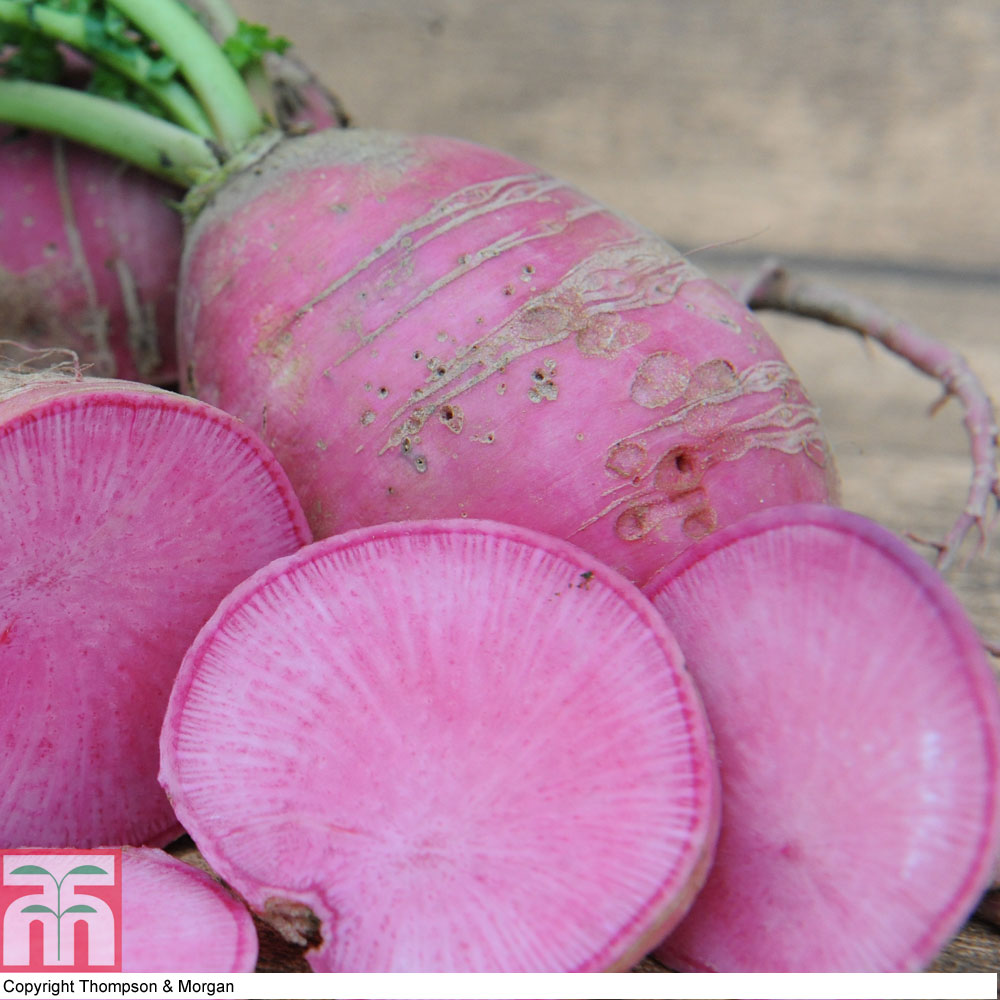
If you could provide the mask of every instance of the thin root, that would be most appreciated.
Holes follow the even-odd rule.
[[[788,273],[776,260],[770,258],[755,272],[733,286],[737,296],[753,310],[771,309],[818,320],[859,333],[863,338],[877,342],[941,384],[943,397],[932,406],[932,414],[950,397],[958,399],[963,408],[973,468],[965,507],[941,543],[932,543],[938,552],[936,564],[942,572],[951,566],[968,535],[975,528],[978,535],[977,553],[983,551],[995,519],[987,516],[1000,505],[1000,475],[998,471],[997,422],[993,406],[983,386],[961,355],[914,327],[869,302],[821,282]]]

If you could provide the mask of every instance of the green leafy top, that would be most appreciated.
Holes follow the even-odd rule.
[[[188,6],[178,0],[0,0],[0,119],[17,125],[56,132],[112,153],[186,186],[200,183],[268,126],[242,77],[251,75],[266,52],[284,52],[288,39],[272,36],[266,27],[239,20],[222,0]],[[82,89],[71,85],[64,55],[71,48],[91,66]],[[227,37],[218,45],[201,22],[214,20],[214,28],[224,27]]]

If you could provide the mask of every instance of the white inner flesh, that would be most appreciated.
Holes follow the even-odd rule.
[[[147,394],[131,402],[121,396],[78,396],[49,406],[38,419],[18,423],[0,438],[0,786],[0,841],[3,845],[70,846],[146,842],[176,825],[170,808],[157,783],[158,732],[170,688],[187,646],[220,600],[233,586],[265,563],[298,547],[287,504],[258,454],[236,432],[189,408]]]
[[[871,545],[836,531],[808,524],[755,535],[705,558],[673,581],[656,601],[684,650],[716,734],[723,789],[723,825],[717,857],[706,888],[668,945],[670,951],[721,971],[891,971],[918,967],[962,920],[954,901],[969,890],[965,880],[983,861],[984,833],[993,806],[991,742],[971,668],[937,602],[906,571]]]
[[[190,827],[203,851],[258,906],[274,895],[307,900],[324,917],[327,944],[315,967],[336,970],[477,970],[572,969],[612,957],[639,928],[654,923],[705,844],[710,785],[703,724],[671,651],[634,608],[582,566],[516,541],[473,534],[390,537],[332,552],[273,580],[226,617],[201,654],[183,709],[176,755]]]

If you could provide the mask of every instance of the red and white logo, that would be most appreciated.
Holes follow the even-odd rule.
[[[0,971],[11,972],[80,971],[105,972],[121,971],[122,858],[120,848],[91,850],[67,849],[0,849]]]

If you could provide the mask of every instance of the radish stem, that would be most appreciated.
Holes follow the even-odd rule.
[[[220,164],[209,142],[186,129],[115,101],[59,86],[26,81],[0,80],[0,119],[17,126],[56,133],[68,139],[86,144],[134,164],[158,176],[187,187],[206,179],[218,171]]]
[[[178,0],[162,0],[154,5],[142,0],[111,0],[112,5],[158,43],[166,54],[175,60],[212,122],[218,139],[226,153],[241,148],[254,134],[263,130],[265,124],[257,110],[240,75],[227,60],[210,35]]]
[[[176,79],[161,81],[154,79],[154,60],[138,48],[125,52],[121,46],[109,48],[94,31],[85,16],[38,5],[27,6],[14,0],[0,0],[0,23],[8,24],[38,32],[48,38],[68,44],[146,90],[178,125],[206,138],[212,137],[212,127],[191,93]]]

